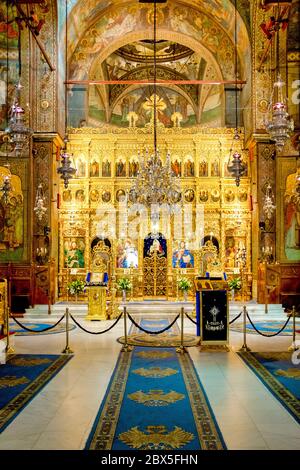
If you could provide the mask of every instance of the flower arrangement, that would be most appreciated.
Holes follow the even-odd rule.
[[[228,281],[228,285],[231,290],[240,290],[242,286],[241,279],[240,280],[239,276]]]
[[[70,294],[72,295],[76,295],[76,296],[84,291],[85,286],[85,282],[81,280],[77,279],[69,283],[67,287]]]
[[[178,288],[183,291],[188,291],[192,286],[192,284],[190,280],[186,278],[182,278],[178,280]]]
[[[132,285],[129,279],[127,278],[121,278],[117,280],[117,288],[118,290],[129,291],[132,287]]]

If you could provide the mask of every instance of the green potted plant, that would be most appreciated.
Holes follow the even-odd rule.
[[[184,297],[184,301],[187,301],[187,295],[188,291],[192,286],[192,284],[190,280],[186,278],[180,278],[178,281],[178,287],[183,293]]]
[[[67,288],[70,295],[75,295],[76,302],[77,302],[77,298],[79,294],[81,294],[84,290],[85,286],[85,282],[82,280],[76,279],[68,284]]]
[[[126,300],[126,291],[129,291],[132,287],[132,285],[129,279],[127,278],[121,278],[117,280],[117,289],[122,291],[122,299],[124,303]]]
[[[235,291],[239,291],[241,289],[242,285],[240,277],[235,277],[228,281],[228,285],[231,291],[232,295],[232,300],[234,300],[234,297]]]

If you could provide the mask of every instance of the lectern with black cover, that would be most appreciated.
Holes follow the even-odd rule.
[[[198,277],[195,279],[196,299],[197,335],[201,337],[201,345],[222,345],[227,346],[229,342],[229,320],[228,297],[228,283],[221,278],[214,277],[210,278]]]

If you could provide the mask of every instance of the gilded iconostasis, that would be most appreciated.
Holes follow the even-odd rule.
[[[94,249],[100,241],[104,243],[103,262],[115,280],[125,274],[134,278],[135,296],[176,297],[176,280],[183,273],[192,279],[195,274],[211,271],[238,275],[241,267],[241,253],[244,252],[243,270],[247,277],[247,295],[256,297],[258,268],[266,250],[272,254],[272,262],[296,264],[300,262],[299,209],[292,199],[294,177],[297,173],[297,139],[287,143],[282,152],[276,152],[264,127],[276,70],[276,46],[272,29],[272,16],[279,12],[283,20],[279,29],[279,65],[296,131],[299,127],[299,101],[294,99],[299,71],[299,0],[292,0],[278,6],[267,0],[237,0],[237,12],[231,0],[171,0],[157,4],[156,47],[153,36],[154,16],[153,4],[118,0],[75,0],[63,1],[45,0],[38,4],[26,3],[22,6],[35,32],[35,37],[25,24],[19,29],[17,6],[0,1],[0,127],[6,129],[19,75],[22,82],[21,102],[24,107],[26,121],[33,131],[32,143],[19,161],[1,149],[1,168],[19,181],[8,205],[0,205],[0,258],[5,274],[10,262],[22,265],[22,276],[28,277],[28,288],[42,301],[66,296],[66,286],[70,276],[83,278],[93,264]],[[169,151],[171,170],[181,186],[175,204],[179,209],[166,218],[160,213],[154,230],[149,209],[136,209],[132,187],[141,167],[141,155],[146,149],[153,150],[154,120],[157,124],[158,147],[163,164]],[[66,189],[58,177],[57,170],[66,132],[69,138],[68,146],[76,173]],[[247,168],[238,187],[227,167],[234,149],[240,152]],[[36,192],[41,184],[45,197],[46,211],[41,221],[36,218],[34,208]],[[264,209],[266,189],[270,184],[277,210],[268,218]],[[156,87],[141,82],[154,80],[154,48],[156,52]],[[235,126],[239,129],[239,141],[233,139]],[[178,80],[201,80],[180,84]],[[153,284],[149,272],[160,282]],[[38,280],[32,289],[32,279]]]

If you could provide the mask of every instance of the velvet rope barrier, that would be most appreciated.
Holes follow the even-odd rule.
[[[54,328],[62,321],[65,316],[65,312],[62,317],[54,324],[41,330],[34,330],[29,328],[25,326],[14,317],[11,314],[10,316],[21,328],[27,331],[34,333],[42,333],[46,331],[48,331]]]
[[[157,335],[162,333],[170,329],[175,323],[180,316],[179,313],[176,317],[173,321],[173,322],[163,329],[155,332],[147,330],[140,326],[132,317],[128,312],[127,314],[128,316],[131,321],[134,325],[135,326],[142,331],[147,334],[153,335]]]
[[[121,318],[123,314],[123,312],[122,312],[113,324],[114,325],[112,325],[106,329],[98,332],[90,331],[88,330],[78,323],[76,319],[70,313],[70,316],[73,321],[80,329],[89,334],[100,335],[98,334],[103,334],[109,331],[118,323]]]
[[[252,321],[248,313],[247,312],[247,317],[250,323],[254,329],[257,333],[264,337],[273,337],[279,335],[287,326],[291,318],[291,316],[289,316],[287,320],[281,329],[277,332],[273,334],[265,334],[259,331]]]

